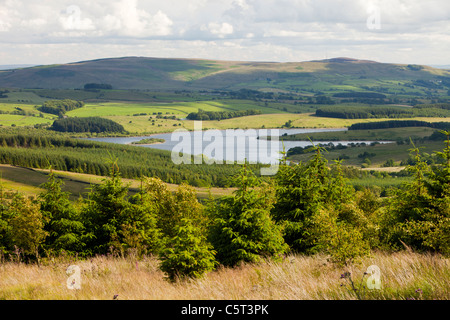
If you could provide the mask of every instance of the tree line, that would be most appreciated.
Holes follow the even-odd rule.
[[[68,111],[83,107],[85,102],[68,99],[64,99],[62,100],[51,100],[45,101],[42,105],[42,106],[37,107],[37,110],[41,111],[41,112],[53,114],[58,116],[61,117]]]
[[[84,86],[84,90],[101,90],[99,89],[106,90],[110,90],[112,89],[112,85],[108,84],[100,83],[86,83]]]
[[[413,117],[413,111],[408,109],[403,108],[381,107],[369,107],[337,106],[333,107],[331,106],[329,107],[321,107],[316,110],[315,115],[321,117],[327,117],[347,119],[356,119],[379,118],[392,118]]]
[[[49,129],[54,131],[65,132],[82,133],[86,132],[95,133],[127,133],[123,126],[112,120],[104,118],[98,117],[75,117],[73,118],[64,118],[55,120],[52,125]]]
[[[385,121],[381,121],[366,123],[356,123],[351,125],[347,130],[360,130],[383,129],[392,128],[407,127],[428,127],[432,128],[445,130],[449,128],[450,124],[447,122],[429,122],[417,120],[389,120]]]
[[[386,97],[386,95],[380,93],[370,92],[343,92],[339,93],[333,94],[333,97],[346,98],[360,98],[379,99],[385,99]]]
[[[0,207],[0,248],[4,257],[21,255],[36,260],[64,253],[86,257],[98,254],[135,252],[140,255],[153,254],[160,259],[160,268],[172,282],[180,278],[196,278],[222,265],[233,267],[245,262],[257,262],[264,258],[278,260],[290,252],[313,254],[320,252],[328,254],[334,263],[346,265],[375,250],[401,250],[405,246],[414,250],[439,253],[448,256],[450,250],[450,132],[443,132],[447,138],[444,151],[436,153],[445,161],[432,167],[423,161],[418,149],[414,147],[411,152],[416,162],[407,168],[414,176],[414,180],[400,189],[392,190],[388,197],[383,198],[368,189],[357,192],[344,177],[341,161],[336,161],[330,166],[322,154],[323,148],[314,145],[314,154],[306,163],[288,164],[283,160],[276,175],[268,179],[259,178],[244,164],[233,177],[238,188],[233,195],[200,203],[191,186],[181,185],[172,193],[158,177],[144,177],[137,195],[128,196],[127,186],[122,180],[121,171],[115,159],[108,161],[109,175],[99,184],[93,185],[88,197],[75,204],[68,200],[68,194],[61,191],[61,183],[51,171],[47,182],[41,186],[45,190],[36,197],[27,198],[19,193],[11,193],[1,190]]]
[[[205,111],[199,108],[198,112],[193,112],[188,114],[187,117],[188,120],[221,120],[252,115],[257,115],[263,113],[259,110],[253,109],[237,111]]]
[[[203,163],[198,165],[188,164],[175,165],[172,161],[170,151],[117,144],[70,138],[63,133],[35,129],[19,133],[11,128],[0,130],[0,163],[4,163],[14,165],[33,168],[46,168],[50,165],[56,170],[60,170],[104,176],[108,174],[108,168],[104,160],[112,154],[119,158],[118,162],[123,177],[132,179],[144,176],[158,176],[165,182],[178,184],[185,183],[198,187],[225,187],[232,186],[229,178],[239,170],[239,165],[235,164],[224,165]],[[258,172],[263,165],[253,164],[249,166],[254,172]]]
[[[349,119],[387,118],[401,118],[424,117],[445,117],[450,116],[450,112],[448,108],[436,107],[408,108],[402,107],[382,107],[378,106],[368,107],[362,107],[341,105],[339,106],[333,106],[321,107],[317,109],[315,114],[316,116]]]

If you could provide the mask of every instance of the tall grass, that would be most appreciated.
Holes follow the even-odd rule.
[[[354,265],[345,269],[328,262],[326,256],[320,255],[313,256],[289,255],[280,262],[264,261],[258,264],[245,264],[235,268],[220,268],[197,280],[171,283],[164,279],[164,275],[158,268],[158,261],[153,257],[149,256],[139,259],[132,256],[125,257],[99,256],[91,259],[74,261],[68,258],[44,261],[39,265],[7,260],[0,264],[0,299],[12,300],[33,299],[70,300],[109,300],[115,298],[125,300],[226,300],[230,299],[237,300],[355,300],[358,296],[345,283],[341,276],[345,272],[349,272],[355,283],[362,283],[361,292],[364,299],[398,300],[413,299],[431,299],[446,300],[450,298],[450,260],[439,255],[405,252],[389,254],[378,252]],[[71,264],[77,264],[81,270],[81,290],[69,290],[66,285],[67,278],[66,269]],[[367,289],[365,272],[369,266],[375,264],[381,269],[381,289]]]

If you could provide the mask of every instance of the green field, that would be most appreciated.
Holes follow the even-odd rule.
[[[49,169],[34,169],[0,164],[0,182],[4,190],[12,190],[21,192],[30,195],[36,195],[45,190],[39,187],[48,180]],[[71,172],[54,170],[57,177],[63,180],[64,184],[62,188],[64,192],[69,192],[71,200],[76,200],[81,196],[85,196],[90,190],[92,184],[100,184],[105,177],[101,176]],[[210,192],[213,197],[219,197],[232,194],[235,188],[208,188],[194,187],[199,199],[208,199]],[[136,179],[123,179],[124,183],[129,183],[130,194],[134,194],[139,189],[140,181]],[[167,184],[169,190],[175,191],[178,186],[174,184]]]
[[[351,130],[340,132],[323,132],[289,135],[283,138],[283,140],[290,141],[300,140],[327,141],[369,140],[376,141],[395,141],[399,139],[407,139],[412,138],[412,139],[428,137],[437,129],[425,127],[406,127],[402,128],[379,129],[369,130]]]
[[[349,147],[345,149],[335,149],[324,153],[324,157],[330,161],[333,159],[344,159],[343,164],[359,167],[362,166],[367,157],[370,161],[369,168],[379,168],[389,160],[392,159],[395,165],[399,165],[401,161],[406,161],[410,153],[410,149],[414,147],[407,143],[403,144],[391,143],[383,144]],[[420,148],[421,152],[431,154],[434,152],[443,150],[444,145],[442,141],[435,141],[425,140],[423,141],[416,141],[415,146]],[[311,157],[311,154],[302,154],[300,155],[292,155],[289,159],[296,162],[303,161]],[[367,152],[369,156],[359,157],[358,156],[363,154]]]
[[[35,116],[14,115],[6,114],[0,114],[0,125],[3,126],[32,126],[36,124],[51,124],[53,121],[53,119],[48,119],[51,117],[49,116],[43,118]]]

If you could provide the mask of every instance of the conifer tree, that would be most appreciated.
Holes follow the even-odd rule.
[[[104,179],[101,184],[94,184],[90,193],[89,198],[83,212],[83,220],[86,226],[89,249],[92,253],[107,253],[110,249],[122,251],[120,232],[123,221],[130,207],[130,204],[127,198],[128,192],[128,186],[122,183],[121,175],[116,161],[110,162],[110,176]]]
[[[214,269],[215,265],[214,251],[210,243],[207,241],[206,236],[201,227],[191,218],[183,218],[174,226],[173,231],[174,236],[167,239],[165,243],[166,247],[162,251],[159,257],[161,261],[160,268],[167,276],[170,281],[175,281],[176,279],[197,278]]]
[[[40,204],[40,209],[47,222],[44,228],[48,233],[44,246],[46,250],[50,250],[58,254],[63,250],[70,253],[78,253],[82,251],[84,246],[83,238],[84,227],[79,213],[74,207],[69,198],[70,193],[62,191],[61,187],[63,183],[62,179],[57,179],[51,167],[47,182],[40,186],[46,190],[37,196]]]
[[[233,266],[243,262],[256,262],[265,257],[277,259],[286,252],[288,248],[284,241],[281,228],[271,219],[270,212],[275,201],[275,196],[273,187],[269,184],[260,182],[251,170],[250,171],[245,164],[239,174],[234,177],[235,182],[238,187],[233,196],[220,199],[215,208],[214,220],[211,227],[210,239],[217,253],[217,261],[228,266]]]
[[[450,132],[440,131],[447,136],[446,145],[443,151],[435,153],[445,161],[433,167],[426,164],[415,146],[410,150],[414,157],[415,164],[407,168],[414,174],[414,180],[403,188],[395,192],[391,197],[382,220],[382,232],[383,242],[392,247],[398,249],[405,245],[421,251],[434,251],[449,255],[450,249]]]
[[[126,249],[135,249],[139,255],[150,253],[158,253],[161,248],[162,243],[161,239],[162,235],[161,231],[157,228],[157,218],[155,205],[151,200],[150,195],[146,192],[142,180],[141,185],[138,193],[130,198],[130,207],[123,219],[120,232],[123,244]]]
[[[298,252],[306,252],[314,246],[314,239],[312,234],[313,222],[313,218],[325,204],[329,201],[330,185],[330,176],[327,161],[322,155],[323,149],[321,146],[311,146],[315,151],[314,156],[305,164],[301,162],[294,165],[281,164],[275,177],[276,187],[276,202],[271,212],[275,221],[284,227],[283,237],[292,250]]]

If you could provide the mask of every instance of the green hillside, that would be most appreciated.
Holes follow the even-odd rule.
[[[447,94],[450,83],[450,71],[426,66],[391,64],[346,58],[339,58],[315,61],[281,63],[273,62],[248,62],[204,60],[145,58],[147,57],[123,57],[85,61],[67,64],[39,66],[10,70],[0,71],[0,87],[8,88],[81,89],[88,83],[97,83],[110,84],[113,89],[170,90],[238,90],[243,88],[269,91],[273,89],[304,93],[329,93],[347,91],[374,91],[395,94],[427,95],[436,91]]]

